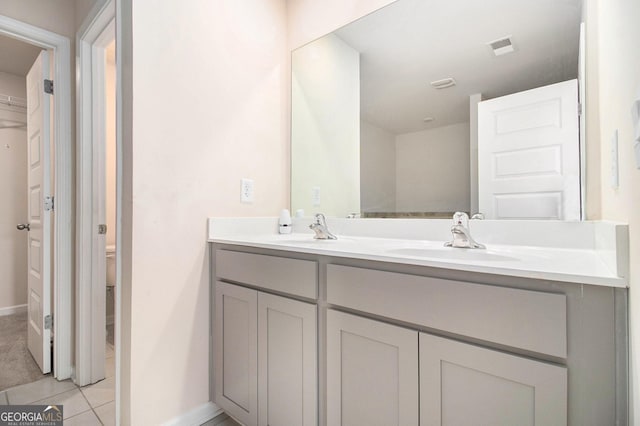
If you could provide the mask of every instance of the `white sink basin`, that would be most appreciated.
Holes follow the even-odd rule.
[[[314,239],[312,234],[290,234],[286,235],[274,235],[261,240],[270,244],[288,246],[295,246],[307,249],[330,250],[338,252],[361,250],[382,255],[388,255],[396,257],[403,257],[460,262],[501,262],[522,260],[508,252],[482,249],[468,249],[444,247],[443,243],[437,242],[417,242],[410,244],[405,241],[390,239],[375,239],[363,237],[352,237],[338,236],[338,240],[326,240]]]
[[[519,260],[515,257],[509,256],[504,254],[500,254],[482,249],[472,249],[450,248],[442,247],[444,248],[396,248],[387,250],[388,254],[417,257],[432,258],[447,260],[490,261],[514,261]]]

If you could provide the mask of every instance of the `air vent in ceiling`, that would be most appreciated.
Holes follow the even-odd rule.
[[[514,51],[514,47],[512,42],[511,35],[489,42],[488,44],[491,48],[495,56],[498,56],[513,52]]]
[[[444,78],[446,79],[436,80],[438,81],[433,81],[430,83],[434,88],[438,89],[442,89],[451,87],[456,85],[456,82],[454,78]]]

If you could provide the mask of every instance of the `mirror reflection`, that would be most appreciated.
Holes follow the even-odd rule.
[[[307,215],[320,211],[330,216],[395,217],[450,217],[454,211],[481,212],[489,219],[525,218],[575,220],[580,218],[580,179],[578,93],[580,73],[581,0],[454,0],[443,2],[428,0],[400,0],[292,52],[292,210],[304,209]]]

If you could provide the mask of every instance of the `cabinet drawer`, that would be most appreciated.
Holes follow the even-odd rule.
[[[563,358],[567,357],[566,304],[566,295],[507,288],[404,274],[335,265],[327,265],[327,301],[330,303],[427,327],[526,350]]]
[[[285,293],[313,299],[317,299],[317,262],[311,261],[255,254],[225,250],[216,250],[215,271],[217,279],[224,279]]]

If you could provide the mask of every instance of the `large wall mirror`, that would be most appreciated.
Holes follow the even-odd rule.
[[[581,44],[582,0],[449,0],[399,0],[292,52],[292,142],[291,209],[342,217],[354,214],[364,217],[449,217],[454,211],[481,212],[491,219],[536,219],[579,220],[581,215],[581,180],[579,94],[579,81],[583,79]]]

